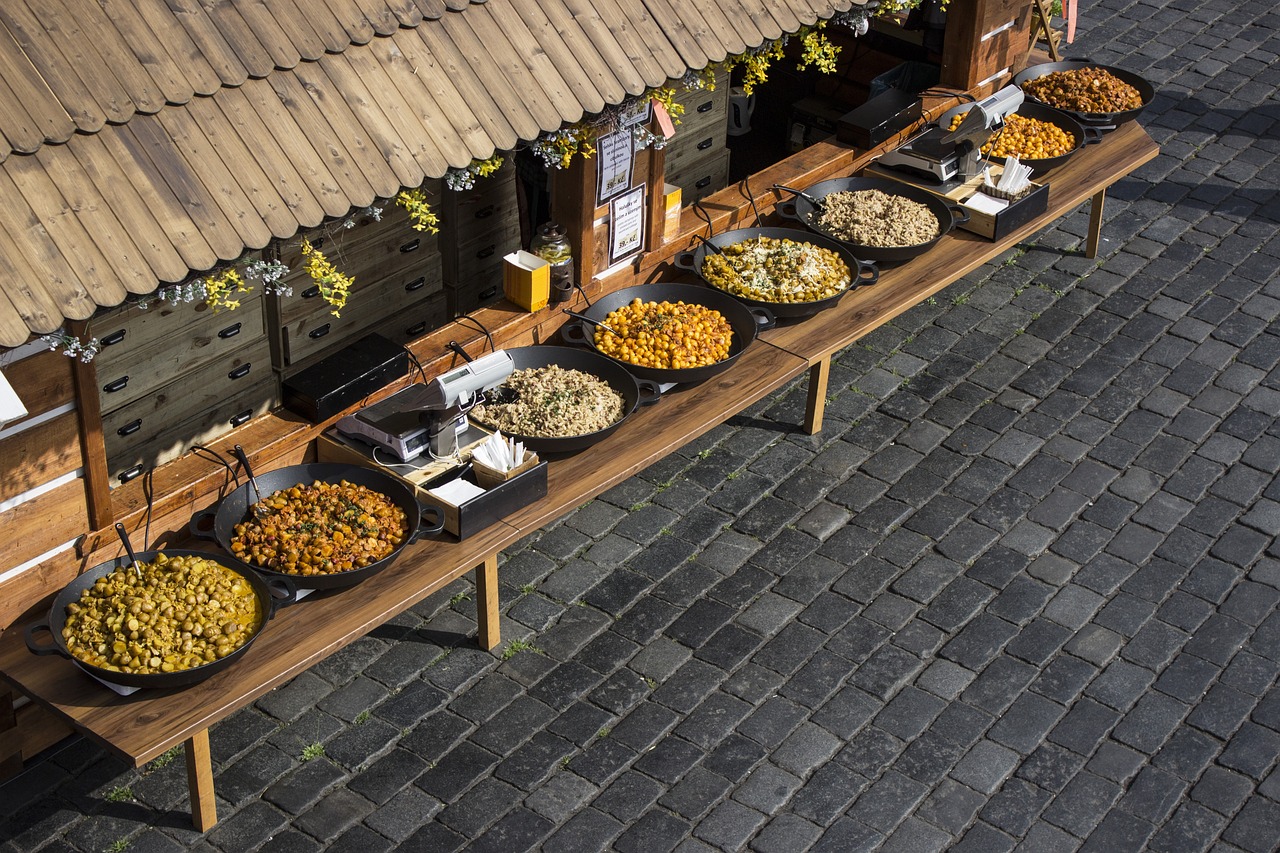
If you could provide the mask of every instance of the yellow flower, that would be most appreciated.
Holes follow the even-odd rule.
[[[324,253],[313,246],[310,241],[304,238],[301,244],[301,251],[306,260],[306,270],[308,275],[318,287],[321,295],[333,308],[332,315],[339,316],[339,310],[345,306],[354,281],[352,277],[341,272],[328,260]]]
[[[433,234],[438,233],[439,218],[431,209],[425,194],[420,188],[400,191],[396,198],[397,204],[405,209],[411,221],[413,229],[419,231],[428,231]]]
[[[234,310],[240,306],[240,301],[231,295],[250,292],[251,288],[236,271],[233,267],[229,267],[218,273],[204,279],[205,289],[205,301],[215,312],[223,309]]]

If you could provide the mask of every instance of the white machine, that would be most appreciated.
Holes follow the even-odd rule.
[[[882,165],[928,175],[941,184],[958,177],[962,182],[979,174],[980,148],[994,130],[1001,128],[1007,116],[1017,111],[1026,97],[1019,86],[1010,85],[975,103],[967,111],[959,127],[953,132],[942,126],[934,127],[895,150],[882,155],[878,161]]]
[[[514,370],[513,360],[505,350],[498,350],[457,367],[424,384],[415,384],[380,402],[341,419],[336,426],[340,432],[386,449],[406,463],[427,451],[433,458],[442,459],[457,453],[460,438],[469,430],[466,413],[476,402],[478,395],[501,384]]]

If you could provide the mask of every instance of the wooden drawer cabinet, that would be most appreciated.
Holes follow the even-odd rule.
[[[396,344],[407,345],[447,322],[449,315],[446,294],[442,291],[431,295],[425,299],[406,308],[373,329]]]
[[[233,311],[209,312],[197,323],[169,329],[153,323],[146,326],[147,334],[133,338],[134,346],[124,346],[130,339],[127,334],[118,351],[114,345],[104,348],[95,360],[103,412],[110,412],[145,396],[175,381],[180,382],[188,372],[251,346],[264,338],[263,301],[257,297],[243,300],[241,307]],[[135,345],[142,340],[146,345]]]
[[[280,250],[279,259],[292,271],[298,271],[302,268],[301,237],[307,235],[314,247],[322,251],[330,261],[345,269],[343,258],[358,247],[368,243],[389,243],[397,245],[418,237],[424,249],[435,249],[436,234],[414,231],[406,211],[392,200],[382,204],[381,219],[375,219],[367,212],[356,213],[343,222],[352,222],[351,227],[345,227],[342,222],[334,222],[288,241]],[[432,207],[438,211],[441,198],[440,181],[429,181],[423,188]]]
[[[391,286],[386,282],[395,281],[412,291],[425,289],[419,296],[440,290],[440,256],[433,245],[428,246],[415,237],[402,242],[398,239],[370,244],[349,254],[359,262],[350,264],[345,263],[338,268],[355,278],[348,305],[353,306],[357,299],[363,299],[370,284],[376,289]],[[280,323],[286,324],[321,311],[331,312],[332,308],[320,295],[319,287],[305,274],[288,278],[293,290],[292,295],[277,297],[275,303]]]
[[[170,340],[189,329],[220,331],[242,320],[241,309],[215,311],[202,302],[173,305],[163,301],[152,303],[145,309],[135,305],[110,311],[91,319],[88,333],[99,341],[101,348],[94,360],[100,375],[117,370],[122,366],[131,367],[139,360],[137,353],[161,341]]]
[[[441,244],[444,283],[449,317],[464,314],[501,297],[502,257],[520,248],[519,216],[514,167],[509,160],[498,172],[486,178],[477,179],[472,190],[460,192],[445,191],[442,207]]]
[[[518,203],[515,182],[515,170],[509,157],[501,169],[489,177],[476,179],[474,187],[470,190],[458,191],[445,190],[440,208],[442,251],[446,251],[444,244],[450,241],[460,244],[475,240],[485,235],[504,228],[511,222],[518,223]]]
[[[511,219],[500,226],[466,242],[458,244],[443,254],[443,277],[446,284],[453,286],[485,276],[495,277],[497,282],[501,283],[502,260],[505,255],[519,249],[519,223]]]
[[[118,419],[111,419],[112,427],[103,431],[112,488],[127,482],[152,467],[186,454],[194,444],[206,444],[280,405],[279,383],[270,371],[258,373],[255,367],[251,372],[260,380],[205,410],[186,415],[176,421],[169,418],[189,411],[184,404],[185,391],[176,390],[169,394],[156,395],[155,412],[117,424]]]
[[[682,171],[678,173],[667,172],[667,182],[682,187],[682,203],[691,204],[723,188],[728,185],[730,151],[726,148],[713,152],[707,157],[697,159],[682,166]]]
[[[683,125],[677,128],[676,139],[684,138],[688,140],[687,144],[668,146],[665,161],[665,166],[668,182],[678,184],[671,176],[687,175],[691,167],[696,170],[698,163],[726,150],[727,133],[725,124],[721,122],[712,127],[703,127],[692,135],[682,136],[689,132]]]
[[[676,100],[686,108],[676,128],[678,139],[680,134],[686,133],[690,136],[703,134],[708,130],[723,130],[727,128],[729,84],[727,75],[719,75],[715,90],[697,90],[683,92]]]
[[[424,298],[441,292],[440,257],[436,252],[420,257],[412,269],[403,270],[390,277],[361,286],[358,280],[351,293],[347,304],[335,318],[329,305],[321,300],[309,311],[290,321],[282,321],[275,331],[279,336],[277,345],[279,364],[288,376],[316,357],[345,345],[373,326],[399,316],[407,307],[422,302]]]

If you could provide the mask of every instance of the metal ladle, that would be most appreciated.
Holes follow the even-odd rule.
[[[561,310],[566,314],[572,317],[599,327],[607,331],[612,333],[621,338],[623,336],[614,329],[604,322],[566,308]]]
[[[129,558],[129,562],[125,568],[132,567],[139,578],[142,578],[142,572],[137,563],[137,559],[126,530],[122,523],[118,522],[113,526],[124,547]]]
[[[260,517],[269,514],[269,509],[261,505],[263,495],[243,447],[238,444],[233,447],[233,452],[246,474],[252,486],[254,498],[250,505],[252,517]]]

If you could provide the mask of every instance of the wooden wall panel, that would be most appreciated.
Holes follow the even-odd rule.
[[[0,441],[0,469],[6,473],[0,480],[0,501],[4,501],[77,469],[82,464],[76,412],[67,412],[38,427],[22,431]]]
[[[88,527],[83,481],[76,479],[55,488],[17,506],[4,514],[5,535],[2,565],[6,568],[20,564],[85,533]],[[5,598],[9,597],[9,586],[5,584]]]
[[[3,368],[4,376],[21,398],[31,417],[74,401],[74,395],[71,366],[73,360],[55,351],[45,351],[15,362]],[[10,427],[23,422],[20,420],[6,426]]]

